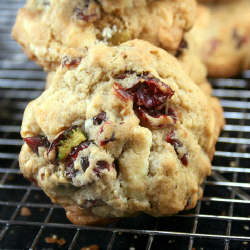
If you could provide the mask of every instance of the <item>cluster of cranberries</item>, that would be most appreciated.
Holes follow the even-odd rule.
[[[138,76],[137,81],[131,88],[124,89],[120,84],[114,82],[114,89],[119,97],[125,100],[132,100],[134,104],[134,109],[138,112],[146,119],[145,113],[146,114],[155,118],[162,117],[164,118],[169,116],[173,119],[174,123],[177,121],[177,115],[174,109],[169,106],[166,112],[165,103],[174,95],[174,91],[167,85],[149,74],[142,76]],[[77,145],[73,145],[68,155],[66,155],[65,159],[60,159],[58,156],[58,150],[61,145],[62,141],[68,140],[77,126],[72,126],[59,135],[50,143],[45,136],[37,136],[25,138],[24,140],[31,149],[38,155],[38,147],[45,147],[49,162],[56,164],[60,161],[65,162],[65,170],[67,179],[73,181],[78,171],[74,167],[74,163],[78,156],[80,151],[88,148],[93,142],[88,141],[86,140],[81,142]],[[93,125],[102,125],[100,128],[100,134],[104,131],[105,127],[109,125],[107,118],[106,112],[102,112],[93,118]],[[106,170],[110,171],[110,167],[116,167],[114,161],[111,166],[104,160],[100,160],[96,162],[96,166],[92,171],[100,178],[102,170]],[[175,133],[173,132],[167,136],[166,141],[173,146],[178,155],[178,148],[183,147],[180,141],[175,138]],[[81,60],[81,58],[69,61],[66,57],[62,66],[73,67],[79,64]],[[88,157],[82,157],[80,162],[84,173],[90,165]],[[115,140],[114,133],[111,138],[107,138],[99,142],[100,146],[103,146],[110,142]],[[188,165],[187,154],[184,154],[180,159],[185,166]],[[134,74],[134,72],[128,72],[117,77],[120,79],[124,79],[130,74]]]
[[[172,97],[175,92],[167,85],[156,78],[148,74],[149,75],[143,76],[139,76],[136,82],[132,88],[125,89],[119,84],[115,82],[114,84],[114,88],[116,92],[121,99],[128,100],[132,100],[134,103],[134,108],[148,123],[150,123],[147,119],[145,114],[146,114],[154,118],[164,117],[163,118],[167,119],[167,116],[171,116],[174,122],[178,121],[177,120],[177,115],[174,109],[173,110],[170,106],[166,112],[164,104]],[[126,78],[128,74],[132,74],[134,72],[130,72],[121,76],[120,74],[118,79],[122,79]],[[162,126],[167,126],[166,124]]]
[[[182,143],[177,139],[176,138],[175,139],[176,135],[174,131],[172,132],[166,137],[166,141],[171,144],[174,148],[176,153],[178,154],[176,155],[179,155],[178,151],[178,147],[179,148],[183,147]],[[188,161],[187,154],[186,152],[181,158],[180,156],[180,159],[183,165],[186,166],[188,165]]]
[[[73,126],[66,130],[62,133],[50,143],[49,142],[46,137],[42,136],[37,136],[24,138],[24,140],[34,153],[38,154],[38,148],[43,147],[47,148],[46,152],[48,156],[53,152],[55,156],[58,154],[58,149],[60,145],[62,140],[66,140],[70,136],[70,132],[76,129],[78,126]],[[65,169],[66,176],[68,180],[72,181],[75,177],[78,171],[74,167],[74,163],[78,156],[79,152],[83,150],[88,148],[93,142],[88,141],[84,141],[72,148],[70,153],[65,160],[66,164]],[[101,160],[96,162],[96,166],[92,171],[99,177],[101,176],[101,172],[106,169],[109,171],[110,170],[110,166],[105,160]],[[83,170],[85,172],[89,166],[89,161],[88,157],[82,157],[80,162]],[[106,120],[106,113],[102,113],[95,117],[94,118],[94,124],[98,124],[102,121]],[[58,164],[59,161],[57,157],[51,159],[48,157],[49,161],[54,164]],[[115,167],[115,164],[113,162],[112,167]]]

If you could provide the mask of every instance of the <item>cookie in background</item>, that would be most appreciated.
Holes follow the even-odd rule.
[[[21,46],[30,59],[35,61],[47,71],[55,70],[60,64],[64,52],[70,48],[79,48],[86,49],[96,43],[102,42],[109,45],[116,45],[129,40],[137,38],[145,40],[165,49],[170,50],[176,50],[178,47],[184,32],[188,31],[193,25],[196,17],[197,5],[195,0],[177,0],[171,1],[167,0],[159,1],[130,1],[126,0],[118,1],[104,0],[106,1],[82,0],[74,0],[70,1],[66,0],[58,1],[54,0],[46,1],[28,0],[24,8],[21,8],[18,12],[15,24],[12,31],[12,36]]]
[[[223,78],[234,77],[238,75],[244,70],[249,68],[249,57],[250,35],[250,1],[246,0],[241,0],[237,1],[226,1],[210,4],[202,5],[198,5],[198,14],[196,22],[190,33],[195,37],[198,43],[202,59],[208,69],[208,76],[213,77],[221,77]]]

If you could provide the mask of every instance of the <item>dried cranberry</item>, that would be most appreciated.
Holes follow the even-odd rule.
[[[209,55],[213,54],[215,50],[216,50],[218,46],[218,45],[222,42],[217,39],[211,39],[210,42],[210,48]]]
[[[95,174],[99,177],[100,177],[101,172],[106,169],[109,171],[110,171],[110,167],[108,163],[105,161],[97,161],[96,165],[98,166],[93,169],[93,170]]]
[[[234,27],[232,35],[234,39],[235,39],[237,43],[236,46],[238,49],[241,48],[242,45],[248,42],[246,41],[248,40],[246,36],[243,36],[239,35],[238,30],[235,28]]]
[[[104,121],[105,123],[106,119],[106,112],[101,112],[101,113],[94,117],[93,120],[94,125],[99,125]]]
[[[156,127],[166,127],[170,125],[173,125],[176,121],[175,116],[172,117],[172,115],[168,114],[168,111],[166,115],[166,113],[165,108],[164,108],[160,110],[154,110],[149,112],[148,114],[146,110],[142,110],[139,106],[139,111],[141,111],[141,115],[143,119],[147,121],[151,126]],[[162,118],[159,120],[156,118]],[[153,117],[154,119],[152,119]],[[155,118],[156,120],[154,120]]]
[[[135,85],[131,88],[124,89],[122,86],[117,83],[114,84],[114,88],[118,95],[122,98],[126,100],[133,99],[134,103],[134,110],[138,110],[142,113],[142,117],[146,118],[145,117],[145,113],[146,114],[155,118],[159,118],[160,116],[165,117],[170,115],[175,123],[177,119],[177,115],[175,111],[171,108],[167,109],[169,113],[166,114],[165,110],[164,105],[167,101],[167,100],[171,98],[175,92],[167,85],[156,78],[150,75],[145,76],[140,76],[137,81]]]
[[[191,204],[191,198],[189,198],[186,205],[185,205],[184,209],[189,209],[189,208]]]
[[[169,134],[166,138],[166,141],[171,144],[174,148],[178,156],[178,148],[183,147],[182,143],[177,139],[173,137],[175,137],[175,133],[173,130],[173,132]],[[185,153],[180,159],[183,165],[186,166],[188,165],[187,153]]]
[[[184,49],[188,48],[188,46],[187,42],[183,39],[182,39],[176,52],[176,55],[174,56],[178,57],[183,53]]]
[[[81,165],[84,172],[86,171],[86,170],[89,166],[89,161],[88,157],[82,157],[81,160]]]
[[[85,149],[89,146],[91,142],[87,141],[84,141],[74,148],[73,151],[69,154],[67,163],[66,164],[65,171],[66,169],[66,175],[67,179],[72,180],[75,176],[78,171],[74,169],[74,163],[76,159],[78,156],[79,152]]]
[[[116,140],[115,135],[113,132],[110,138],[104,138],[104,141],[102,138],[101,140],[99,139],[100,135],[104,132],[105,126],[109,126],[110,123],[109,122],[105,122],[101,127],[99,132],[98,135],[98,142],[100,146],[103,146],[107,144],[112,141]]]
[[[113,133],[111,137],[112,138],[106,138],[103,140],[99,142],[100,146],[103,146],[107,144],[112,141],[115,141],[116,139],[114,133]]]
[[[82,59],[82,57],[77,58],[75,59],[71,59],[67,56],[65,56],[64,58],[63,56],[62,63],[62,67],[73,68],[73,67],[77,67],[80,63]]]
[[[84,5],[80,4],[82,3],[77,4],[77,5],[74,11],[75,11],[76,15],[77,18],[86,22],[93,22],[98,19],[100,15],[99,11],[98,6],[94,1],[86,1],[86,4]]]
[[[122,74],[118,74],[113,77],[116,79],[124,79],[128,76],[132,74],[135,74],[135,71],[129,70],[131,71],[124,71],[126,72]]]
[[[39,136],[35,136],[26,138],[23,139],[32,150],[34,152],[37,154],[38,154],[38,149],[39,147],[43,147],[43,146],[47,148],[48,148],[50,144],[46,137],[45,136],[37,135]]]
[[[126,89],[126,92],[133,96],[133,99],[135,103],[139,106],[144,109],[157,109],[161,106],[169,99],[173,96],[174,92],[170,87],[156,78],[152,77],[143,76],[141,77],[140,77],[137,83],[132,88]]]
[[[129,100],[133,99],[133,96],[132,96],[126,92],[126,91],[122,86],[115,82],[114,84],[114,88],[118,95],[124,99],[125,100]]]
[[[100,199],[95,199],[97,200],[87,200],[83,206],[83,207],[88,209],[94,207],[96,207],[102,204],[104,202]]]
[[[168,110],[168,112],[167,112],[169,116],[171,116],[175,123],[178,119],[177,113],[173,108],[169,107]]]

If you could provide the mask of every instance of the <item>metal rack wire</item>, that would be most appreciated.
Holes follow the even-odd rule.
[[[23,7],[24,1],[12,0],[0,0],[0,33],[0,88],[0,197],[0,249],[79,249],[91,245],[99,245],[100,249],[185,249],[189,250],[208,249],[250,249],[250,101],[250,71],[244,72],[241,79],[210,79],[214,89],[214,95],[220,98],[227,123],[217,143],[217,149],[213,162],[212,174],[203,184],[204,196],[193,209],[168,218],[156,218],[146,215],[142,215],[136,218],[127,218],[105,227],[81,227],[71,224],[67,219],[64,211],[59,205],[53,204],[40,189],[21,176],[18,163],[18,156],[22,142],[19,134],[23,112],[28,102],[40,95],[44,89],[46,74],[34,63],[29,61],[18,45],[12,40],[10,33],[18,8]],[[54,235],[65,240],[65,244],[61,245],[57,243],[52,244],[46,242],[46,238]],[[21,212],[27,208],[31,215],[26,216]]]

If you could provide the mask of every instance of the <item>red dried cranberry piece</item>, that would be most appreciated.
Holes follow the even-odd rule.
[[[101,112],[101,113],[94,117],[93,120],[94,125],[99,125],[104,121],[105,123],[106,119],[106,112]]]
[[[132,96],[126,92],[126,91],[122,86],[115,82],[114,84],[114,88],[118,95],[124,99],[126,100],[130,100],[133,99],[133,96]]]
[[[109,137],[108,139],[106,138],[102,141],[100,141],[100,144],[99,142],[100,146],[103,146],[107,144],[112,141],[115,141],[116,139],[114,133],[113,133],[110,139]]]
[[[133,99],[134,103],[134,109],[140,111],[143,118],[148,122],[149,122],[145,115],[146,114],[155,118],[163,117],[167,117],[169,114],[172,118],[175,123],[177,119],[177,113],[171,108],[167,109],[169,113],[167,115],[163,106],[167,101],[167,100],[171,98],[175,92],[167,85],[156,78],[150,75],[145,75],[147,76],[142,76],[138,77],[137,83],[131,88],[125,89],[120,85],[118,83],[114,83],[114,88],[119,96],[126,100]],[[157,125],[157,127],[161,126],[165,126],[169,125],[166,121],[165,123],[167,124]],[[124,75],[129,74],[128,72]]]
[[[169,107],[168,110],[168,112],[167,112],[169,116],[171,116],[175,123],[178,119],[178,117],[177,113],[173,108]]]
[[[102,146],[103,146],[107,144],[112,141],[116,140],[115,136],[114,132],[110,138],[106,138],[103,140],[97,140],[99,141],[99,145]],[[109,122],[105,122],[101,127],[99,133],[100,134],[102,134],[104,131],[104,127],[109,124],[110,124]]]
[[[128,76],[132,74],[135,74],[135,71],[129,70],[131,71],[126,71],[122,74],[118,74],[113,77],[116,79],[124,79]]]
[[[75,11],[76,15],[77,18],[86,22],[94,22],[98,17],[97,8],[96,10],[97,4],[95,3],[90,4],[92,3],[90,1],[86,1],[86,5],[83,6],[79,3],[76,7],[74,11]]]
[[[43,136],[37,135],[39,136],[35,136],[26,138],[23,139],[32,150],[34,152],[37,154],[38,154],[38,149],[39,147],[43,147],[43,146],[47,148],[48,148],[50,144],[46,137],[44,136]]]
[[[89,161],[88,157],[82,157],[81,160],[81,165],[84,172],[86,171],[86,170],[89,166]]]
[[[78,170],[75,170],[74,167],[74,163],[76,159],[78,156],[79,152],[85,149],[89,146],[91,142],[87,141],[84,141],[74,148],[72,152],[69,154],[67,163],[65,168],[66,174],[67,179],[71,180],[75,177]]]
[[[186,205],[185,205],[184,209],[189,209],[189,208],[191,204],[191,198],[189,198]]]
[[[77,58],[75,59],[71,59],[67,56],[65,56],[64,58],[63,56],[62,63],[62,67],[73,68],[73,67],[77,67],[80,63],[82,59],[82,57]]]
[[[178,57],[183,53],[184,49],[188,48],[188,44],[187,43],[183,38],[180,43],[175,56]]]
[[[178,156],[178,151],[177,149],[184,146],[182,144],[179,140],[173,137],[175,137],[175,133],[173,130],[173,132],[169,134],[166,138],[166,141],[171,144],[174,148]],[[183,165],[186,166],[188,165],[187,153],[183,155],[180,159]]]
[[[157,109],[161,106],[169,99],[173,96],[174,92],[169,86],[162,82],[158,79],[154,77],[151,77],[143,76],[141,77],[140,77],[137,83],[132,88],[126,89],[126,92],[133,96],[133,99],[135,103],[139,106],[144,109]]]
[[[232,35],[233,37],[236,41],[237,42],[236,47],[236,48],[240,49],[243,44],[247,43],[248,40],[246,36],[243,36],[239,35],[238,30],[235,28],[234,27]]]
[[[221,42],[217,39],[211,39],[210,42],[210,49],[209,53],[208,51],[209,55],[213,54],[215,50],[216,50],[218,46]]]
[[[105,161],[97,161],[96,165],[98,166],[93,169],[93,170],[95,174],[99,177],[100,177],[101,172],[106,169],[109,171],[110,171],[110,167],[108,163]]]
[[[187,166],[188,164],[187,153],[186,153],[182,156],[181,160],[184,166]]]
[[[104,203],[103,202],[101,199],[97,199],[95,200],[87,200],[84,205],[83,207],[87,208],[88,209],[94,207],[96,207]]]
[[[126,100],[131,99],[140,107],[143,109],[158,109],[169,99],[173,96],[174,92],[170,87],[156,78],[155,77],[141,76],[138,80],[136,84],[131,88],[125,89],[120,85],[117,83],[114,84],[114,87],[117,93]],[[150,112],[149,110],[148,113]]]

